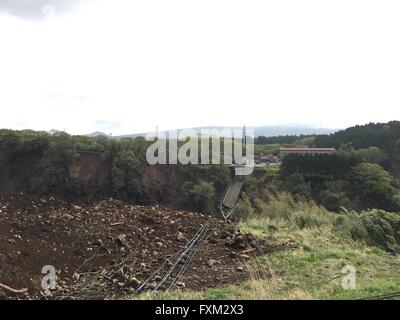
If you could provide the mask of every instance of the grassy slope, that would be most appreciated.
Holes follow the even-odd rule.
[[[275,276],[270,281],[275,284],[275,298],[281,299],[290,298],[333,299],[354,299],[372,296],[394,291],[400,291],[400,258],[392,256],[378,248],[366,246],[340,237],[331,233],[330,228],[314,228],[292,231],[289,237],[299,245],[296,249],[275,254],[271,256],[261,258],[261,263],[268,263]],[[341,285],[342,276],[341,271],[346,264],[352,264],[356,269],[356,290],[344,290]],[[254,232],[254,226],[243,225],[243,229],[261,234],[258,227]],[[271,232],[279,237],[288,236],[287,232]]]
[[[261,153],[266,154],[270,154],[274,152],[278,152],[279,150],[280,145],[279,144],[275,144],[259,145],[255,144],[257,145],[254,145],[255,151],[255,153],[258,157]]]

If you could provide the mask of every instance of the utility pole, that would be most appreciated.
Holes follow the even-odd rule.
[[[242,132],[242,144],[245,148],[247,143],[246,139],[247,141],[246,136],[246,128],[244,124]]]

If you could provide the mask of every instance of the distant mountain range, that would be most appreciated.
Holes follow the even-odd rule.
[[[331,134],[341,129],[312,128],[310,127],[282,126],[261,126],[259,127],[254,127],[255,132],[255,136],[265,136],[267,137],[283,135],[283,136],[288,135],[299,135],[304,134],[302,135],[323,134]]]
[[[286,126],[259,126],[255,127],[247,127],[253,129],[256,137],[261,136],[271,137],[275,136],[296,135],[329,134],[333,133],[341,129],[311,128],[313,127]],[[237,127],[228,127],[208,126],[206,127],[195,127],[190,129],[200,132],[202,129],[206,129],[210,130],[215,129],[219,130],[226,129],[237,129]],[[148,132],[140,133],[125,135],[115,136],[111,137],[115,139],[130,137],[147,136]],[[100,136],[110,136],[103,132],[97,131],[86,135],[91,137]],[[168,131],[159,131],[166,134],[172,133],[173,129]]]
[[[92,137],[104,136],[108,137],[108,135],[103,132],[98,131],[94,131],[96,132],[93,132],[89,134],[85,135],[87,136]]]

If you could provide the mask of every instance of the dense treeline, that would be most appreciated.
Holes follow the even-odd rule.
[[[283,158],[280,173],[286,189],[299,197],[309,198],[313,195],[330,210],[337,211],[342,207],[348,205],[351,199],[353,204],[358,202],[358,207],[377,207],[390,210],[400,210],[399,176],[400,170],[400,121],[393,121],[385,124],[377,123],[371,123],[364,126],[356,126],[328,135],[315,136],[313,145],[317,147],[335,147],[339,152],[329,155],[290,155]]]
[[[0,188],[2,192],[23,192],[44,195],[54,195],[70,200],[94,200],[110,196],[136,203],[148,204],[157,202],[180,208],[211,212],[216,212],[218,198],[223,191],[230,179],[230,173],[228,167],[221,165],[199,166],[175,166],[174,175],[181,177],[173,183],[166,177],[153,177],[147,173],[146,150],[151,143],[141,137],[116,140],[105,137],[72,136],[64,132],[48,132],[0,130]],[[91,173],[93,177],[85,176],[81,179],[74,177],[74,168],[80,164],[79,159],[90,154],[86,160],[92,163],[85,164],[91,169],[100,163],[99,168]],[[104,177],[100,185],[93,175],[100,175]],[[168,172],[173,170],[169,167],[158,170]],[[95,183],[86,185],[91,178]]]
[[[382,153],[382,158],[379,163],[385,168],[389,170],[396,175],[400,175],[400,121],[392,121],[387,123],[371,123],[361,126],[356,126],[343,130],[342,130],[330,135],[320,135],[315,137],[314,143],[316,147],[333,147],[348,150],[353,150],[366,149],[372,147],[378,148]]]
[[[307,155],[295,154],[284,156],[278,174],[273,176],[266,174],[263,178],[250,177],[246,178],[244,190],[246,194],[242,199],[241,205],[247,208],[256,206],[258,201],[263,199],[265,191],[275,194],[288,191],[299,201],[313,200],[324,206],[329,210],[338,212],[346,208],[353,209],[358,211],[370,208],[379,208],[392,211],[400,211],[400,121],[394,121],[387,123],[372,123],[362,126],[357,126],[342,130],[330,135],[300,136],[270,137],[272,138],[260,137],[256,143],[267,143],[288,144],[292,146],[333,147],[338,151],[333,154],[325,154]],[[241,211],[252,212],[246,209]]]
[[[318,198],[323,205],[328,209],[332,211],[339,211],[341,207],[345,207],[349,202],[349,198],[355,198],[364,205],[381,208],[388,210],[400,210],[400,195],[398,181],[393,177],[383,167],[378,164],[365,161],[359,152],[339,152],[335,154],[307,155],[288,155],[283,158],[280,173],[285,189],[301,199],[310,199],[313,194],[318,194]]]
[[[352,167],[362,162],[362,160],[357,154],[337,153],[334,154],[326,154],[306,155],[294,154],[288,155],[283,158],[281,168],[281,174],[285,177],[295,173],[300,173],[309,181],[315,184],[319,184],[324,181],[342,179],[347,177]]]
[[[256,145],[257,144],[282,144],[280,145],[288,144],[292,144],[303,139],[315,137],[315,135],[287,135],[283,136],[282,135],[278,136],[271,136],[273,137],[260,136],[254,139]]]
[[[110,196],[141,204],[161,203],[173,207],[208,212],[216,212],[219,199],[231,178],[231,173],[228,167],[223,165],[183,165],[167,166],[158,165],[151,169],[145,158],[147,148],[152,142],[145,141],[144,137],[116,139],[105,137],[72,136],[64,132],[47,132],[0,130],[0,191],[33,193],[41,195],[54,195],[73,200],[94,200]],[[361,209],[376,207],[391,210],[400,210],[400,122],[393,121],[386,124],[371,124],[349,128],[331,135],[301,136],[259,137],[255,143],[304,145],[337,148],[338,152],[331,155],[291,155],[284,157],[278,175],[272,178],[266,174],[261,177],[257,174],[247,177],[244,190],[250,202],[260,197],[267,186],[277,191],[290,191],[296,199],[307,200],[314,199],[332,211],[340,211],[342,207]],[[220,147],[223,152],[222,141]]]
[[[400,121],[392,121],[387,123],[370,123],[366,125],[359,125],[342,130],[330,135],[318,135],[315,139],[315,143],[317,147],[335,147],[337,148],[345,146],[351,146],[357,149],[368,148],[366,147],[375,146],[381,149],[389,151],[390,149],[394,148],[395,144],[400,140]]]

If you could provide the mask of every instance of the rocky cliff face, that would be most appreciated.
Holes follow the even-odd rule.
[[[70,169],[70,174],[72,183],[76,188],[82,192],[90,193],[96,190],[102,190],[102,193],[106,193],[110,191],[111,181],[111,169],[109,164],[101,156],[101,154],[93,153],[81,153],[78,157],[73,165]]]

